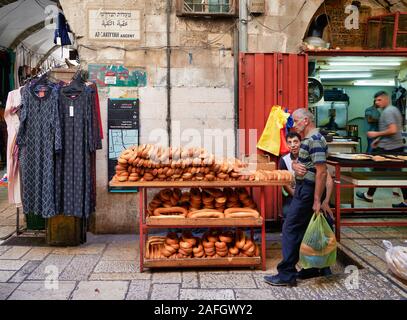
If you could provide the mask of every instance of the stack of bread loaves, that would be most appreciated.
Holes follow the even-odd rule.
[[[237,159],[218,159],[201,148],[164,148],[160,146],[150,145],[139,145],[126,150],[120,155],[116,168],[116,173],[113,179],[114,182],[173,181],[224,181],[235,180],[258,181],[278,180],[291,181],[293,176],[287,171],[267,171],[263,170],[255,171],[251,171],[247,169],[249,165]]]
[[[256,210],[257,206],[253,199],[245,188],[225,188],[224,190],[213,188],[203,189],[197,188],[193,188],[188,192],[183,192],[179,189],[164,189],[157,193],[149,204],[148,211],[149,216],[161,218],[226,218],[259,218],[260,214]]]
[[[222,232],[213,230],[204,234],[202,239],[193,236],[190,231],[183,232],[180,238],[176,233],[169,233],[165,239],[163,244],[160,242],[161,248],[160,254],[155,254],[156,257],[161,258],[175,259],[194,258],[214,258],[237,257],[260,257],[260,249],[253,239],[248,238],[243,231],[237,231],[236,234],[230,231]]]

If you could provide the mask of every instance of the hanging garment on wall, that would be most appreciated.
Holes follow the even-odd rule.
[[[18,113],[20,109],[21,101],[21,88],[10,92],[8,96],[5,113],[5,118],[7,125],[8,138],[7,145],[7,164],[8,186],[8,198],[10,204],[14,204],[18,207],[20,207],[22,202],[21,199],[21,189],[19,169],[18,153],[17,136],[20,125],[20,121]]]
[[[63,46],[68,45],[72,45],[72,43],[69,36],[69,32],[71,32],[70,26],[69,25],[66,19],[64,14],[61,12],[59,12],[58,16],[57,29],[55,30],[54,43]],[[60,42],[58,42],[58,37],[60,40]]]
[[[103,141],[104,138],[102,121],[101,116],[100,108],[100,104],[97,86],[95,83],[90,83],[89,85],[92,89],[94,93],[95,109],[98,122],[99,129],[100,133],[100,137]]]
[[[55,155],[62,150],[62,138],[58,106],[59,92],[59,86],[51,84],[47,80],[42,84],[41,79],[34,84],[29,85],[22,95],[22,100],[20,120],[21,121],[17,139],[17,143],[19,147],[19,158],[21,167],[22,181],[22,185],[23,209],[25,214],[33,213],[48,218],[52,217],[58,214],[55,202]]]
[[[61,170],[60,175],[56,177],[56,185],[60,187],[59,191],[61,200],[59,204],[60,210],[64,215],[82,218],[88,218],[91,213],[95,211],[96,192],[94,182],[96,171],[95,157],[94,155],[96,150],[102,148],[98,122],[95,108],[94,91],[84,84],[81,87],[81,92],[69,93],[70,86],[64,87],[61,91],[59,104],[62,130],[63,136],[62,142],[63,148],[60,159],[61,163]]]

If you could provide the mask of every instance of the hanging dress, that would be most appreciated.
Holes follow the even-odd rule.
[[[19,147],[19,156],[22,178],[22,187],[23,209],[25,214],[34,214],[49,218],[58,214],[55,203],[55,187],[54,183],[55,163],[55,156],[62,148],[61,131],[58,106],[59,86],[48,85],[48,89],[40,96],[36,93],[37,85],[31,85],[24,92],[22,96],[22,100],[20,120],[20,126],[17,138],[17,143]]]
[[[21,189],[18,156],[18,147],[16,141],[20,123],[18,113],[21,103],[21,91],[19,89],[9,92],[5,112],[5,119],[7,126],[8,137],[7,146],[7,164],[8,186],[8,199],[10,204],[14,204],[18,207],[20,207],[22,202],[21,199]]]
[[[74,216],[80,218],[88,218],[90,214],[94,211],[94,171],[92,165],[95,151],[101,147],[99,127],[97,123],[97,116],[95,111],[94,94],[93,90],[83,84],[82,92],[74,96],[70,96],[61,91],[60,98],[60,111],[63,136],[63,151],[61,155],[61,171],[57,179],[57,185],[60,185],[61,199],[60,204],[62,213],[67,216]]]

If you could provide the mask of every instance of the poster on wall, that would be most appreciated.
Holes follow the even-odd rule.
[[[89,80],[94,82],[100,87],[143,87],[147,86],[147,74],[145,70],[141,68],[128,68],[121,65],[90,64],[88,67],[89,75]]]
[[[108,99],[108,133],[109,137],[108,142],[108,181],[111,181],[115,174],[115,168],[117,164],[117,159],[124,150],[139,144],[139,134],[140,130],[139,115],[139,106],[140,104],[138,99]],[[137,192],[138,188],[124,187],[109,187],[109,192]]]

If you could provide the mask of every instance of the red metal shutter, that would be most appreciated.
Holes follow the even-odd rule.
[[[244,53],[240,54],[239,87],[239,128],[244,130],[244,138],[242,135],[239,144],[239,153],[250,154],[249,146],[250,134],[250,129],[257,129],[257,140],[259,139],[263,131],[271,109],[273,105],[280,105],[292,112],[299,108],[303,108],[308,107],[308,56],[303,54],[268,53],[264,54]],[[281,188],[267,188],[266,195],[267,220],[277,220],[282,207]],[[272,157],[272,158],[278,165],[278,158]],[[263,151],[257,150],[258,154]],[[256,199],[259,196],[255,194]]]

